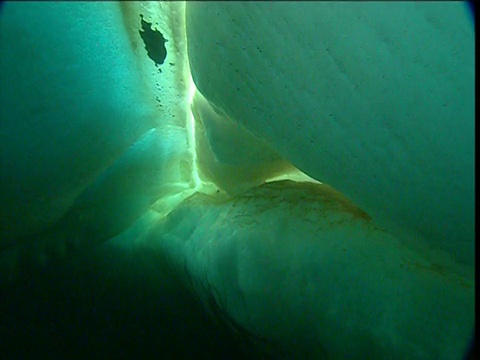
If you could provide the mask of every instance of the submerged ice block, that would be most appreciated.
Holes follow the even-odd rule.
[[[376,226],[369,216],[327,185],[301,182],[281,181],[262,185],[233,198],[222,198],[196,194],[178,206],[166,219],[159,221],[139,246],[150,250],[145,254],[154,258],[156,253],[171,258],[189,286],[199,295],[207,309],[237,332],[250,334],[260,347],[276,358],[305,359],[459,359],[464,352],[474,321],[474,283],[455,273],[449,265],[412,251],[400,241]]]
[[[0,250],[47,230],[64,216],[81,194],[93,186],[98,188],[98,178],[120,158],[150,130],[157,127],[155,143],[142,150],[142,144],[136,145],[137,156],[129,162],[149,163],[153,168],[160,157],[164,163],[159,175],[151,173],[148,166],[143,167],[144,173],[137,176],[130,186],[125,186],[121,195],[128,197],[130,192],[138,196],[140,190],[134,187],[159,186],[165,182],[190,184],[192,159],[186,126],[186,113],[188,97],[181,58],[175,67],[168,65],[161,74],[149,58],[139,32],[141,25],[138,13],[143,10],[127,3],[123,8],[116,3],[36,3],[5,3],[0,24],[0,106],[1,112],[0,147]],[[178,49],[186,46],[172,41],[166,45],[168,49],[167,61],[175,63]],[[107,199],[111,186],[99,190],[106,207],[116,202],[115,198]],[[128,183],[130,174],[126,172],[117,174],[117,183]],[[136,13],[134,24],[130,20],[131,12]],[[141,186],[138,180],[140,176],[145,177]],[[163,195],[159,192],[155,194],[156,200]],[[144,11],[146,21],[152,18]],[[172,28],[164,24],[164,32]],[[138,200],[132,194],[132,204]]]
[[[315,179],[333,186],[370,214],[378,223],[414,246],[426,239],[426,246],[446,250],[460,261],[472,265],[474,259],[474,32],[466,5],[461,3],[297,2],[270,3],[266,2],[193,2],[187,4],[186,16],[189,56],[192,75],[198,89],[212,105],[265,141],[284,158]]]

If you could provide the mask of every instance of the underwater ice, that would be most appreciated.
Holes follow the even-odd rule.
[[[241,335],[253,339],[253,346],[272,357],[354,359],[451,359],[463,357],[474,323],[474,33],[463,3],[314,3],[211,2],[53,3],[5,3],[0,24],[0,204],[0,285],[4,290],[31,277],[34,273],[100,250],[105,242],[136,255],[138,268],[147,267],[167,283],[170,270],[212,316]],[[166,57],[163,64],[153,63],[141,34],[140,16],[165,38]],[[162,283],[151,281],[151,289],[162,289]]]

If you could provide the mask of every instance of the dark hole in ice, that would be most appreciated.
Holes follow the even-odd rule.
[[[152,29],[151,24],[144,20],[142,15],[140,15],[141,21],[142,30],[138,31],[145,45],[145,48],[149,57],[154,61],[157,67],[163,64],[165,60],[167,53],[165,46],[165,44],[168,40],[165,39],[160,31]]]

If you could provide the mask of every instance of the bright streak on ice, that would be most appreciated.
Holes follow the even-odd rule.
[[[186,121],[188,121],[186,125],[189,148],[192,158],[192,177],[194,188],[197,192],[201,188],[202,182],[200,178],[198,173],[197,162],[196,141],[195,136],[195,120],[193,114],[191,110],[191,105],[193,101],[194,96],[197,90],[192,78],[190,74],[189,78],[188,97],[188,101],[189,109]]]

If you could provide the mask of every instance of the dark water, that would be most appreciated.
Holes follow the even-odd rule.
[[[9,359],[238,359],[255,357],[233,334],[212,321],[192,295],[179,285],[179,281],[163,267],[155,271],[156,264],[138,261],[135,255],[107,243],[81,258],[72,260],[22,284],[0,294],[0,359]]]

